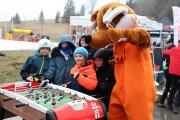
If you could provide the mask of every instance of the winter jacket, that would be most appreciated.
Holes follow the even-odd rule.
[[[82,92],[86,94],[93,94],[93,91],[96,87],[98,82],[96,77],[96,73],[94,69],[94,66],[93,61],[87,61],[86,65],[84,67],[80,67],[76,64],[71,70],[70,74],[73,76],[75,73],[79,73],[80,74],[76,77],[78,78],[73,79],[72,85],[72,89],[76,90],[80,92]]]
[[[98,80],[98,84],[96,89],[96,93],[98,96],[99,97],[107,96],[110,97],[110,94],[114,85],[115,81],[114,72],[113,66],[110,65],[108,61],[110,57],[111,59],[112,57],[113,51],[111,47],[111,49],[107,49],[107,48],[105,49],[99,49],[94,55],[94,59],[97,58],[99,58],[103,60],[103,66],[99,67],[95,67],[96,75]]]
[[[170,55],[170,60],[169,73],[180,76],[180,46],[173,48],[172,49],[163,51],[163,54],[168,55]]]
[[[39,51],[38,50],[35,54],[35,55],[28,57],[28,58],[22,68],[20,72],[20,74],[23,80],[27,80],[25,79],[29,76],[39,75],[43,75],[45,77],[49,67],[50,60],[49,56],[44,56],[40,55]]]
[[[60,44],[61,46],[62,42],[67,41],[71,45],[72,51],[74,51],[75,47],[73,43],[71,42],[73,41],[64,40],[64,41],[60,41],[58,47],[56,47],[52,50],[51,54],[51,58],[50,63],[49,70],[46,76],[47,76],[47,80],[48,78],[53,84],[60,85],[64,84],[70,81],[71,81],[70,71],[73,66],[74,68],[75,63],[74,56],[73,58],[73,53],[72,54],[68,56],[68,60],[65,59],[65,58],[60,51]]]

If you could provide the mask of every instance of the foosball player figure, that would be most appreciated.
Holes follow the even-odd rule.
[[[62,93],[64,92],[60,91],[58,92],[59,96],[62,96],[64,94]]]
[[[47,98],[48,96],[47,92],[44,93],[44,98]]]
[[[33,88],[31,87],[32,88],[28,88],[28,91],[30,94],[33,93]]]
[[[53,90],[51,93],[52,98],[53,97],[55,97],[55,92]]]
[[[53,106],[56,105],[56,101],[54,97],[52,100],[52,103],[51,103]]]
[[[62,100],[64,97],[64,95],[60,95],[62,96],[59,96],[58,101]]]
[[[43,87],[42,91],[43,89],[43,92],[46,92],[46,88]]]
[[[39,99],[39,95],[40,94],[36,93],[35,98],[37,101]]]
[[[52,89],[52,86],[47,87],[50,89]]]
[[[76,100],[76,98],[77,94],[75,94],[70,97],[72,100]]]

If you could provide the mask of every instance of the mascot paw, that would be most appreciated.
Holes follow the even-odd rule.
[[[121,38],[123,38],[123,33],[122,32],[117,30],[117,29],[110,27],[106,32],[106,33],[108,37],[113,43],[117,43],[120,39]]]
[[[143,31],[140,31],[140,35],[139,33],[141,39],[142,37],[142,40],[139,40],[139,45],[138,46],[142,48],[148,48],[150,45],[150,36],[147,32]]]
[[[90,35],[84,35],[80,38],[83,39],[84,39],[86,44],[89,44],[91,42],[92,38],[92,36]]]

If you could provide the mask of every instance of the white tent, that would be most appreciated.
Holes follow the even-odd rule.
[[[73,26],[81,26],[86,27],[91,26],[90,16],[70,16],[70,25]]]
[[[139,23],[140,27],[142,27],[147,30],[162,30],[163,25],[161,25],[163,24],[156,21],[152,20],[145,16],[141,16],[137,15],[137,17],[140,23],[140,25]]]
[[[140,23],[140,27],[142,27],[146,29],[147,30],[162,30],[162,24],[157,22],[157,21],[152,20],[145,16],[141,16],[137,15],[137,19],[138,18]],[[73,26],[78,26],[87,27],[91,26],[90,16],[71,16],[70,19],[70,25]]]

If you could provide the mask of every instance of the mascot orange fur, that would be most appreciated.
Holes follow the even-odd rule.
[[[153,108],[156,97],[156,94],[154,82],[153,70],[149,47],[150,43],[150,37],[148,33],[144,30],[138,27],[138,21],[134,12],[131,8],[126,5],[119,3],[109,3],[94,13],[93,13],[91,17],[91,21],[94,22],[94,27],[96,26],[99,28],[95,36],[87,35],[82,36],[82,39],[85,39],[86,43],[90,44],[91,46],[96,48],[105,47],[106,45],[113,44],[114,53],[115,59],[115,73],[116,83],[112,91],[110,100],[109,111],[109,120],[153,120]]]

